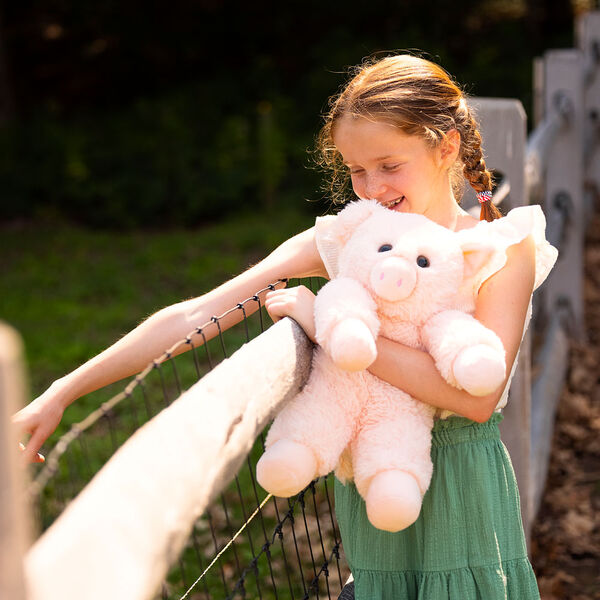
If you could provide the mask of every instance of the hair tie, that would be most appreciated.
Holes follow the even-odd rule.
[[[480,204],[482,204],[487,202],[491,202],[492,198],[492,192],[490,191],[481,191],[476,194],[478,200]]]

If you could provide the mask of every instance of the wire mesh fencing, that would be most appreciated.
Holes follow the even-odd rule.
[[[217,499],[195,523],[187,544],[156,595],[156,600],[249,598],[272,599],[337,598],[349,571],[341,558],[340,540],[333,513],[333,482],[331,477],[315,481],[297,496],[286,500],[270,496],[256,484],[255,464],[265,448],[262,435],[255,443],[243,467]],[[59,439],[44,465],[38,468],[29,490],[40,531],[47,529],[114,453],[138,428],[172,403],[182,393],[243,344],[265,330],[269,320],[258,295],[277,284],[272,284],[218,317],[213,317],[152,363],[118,394],[103,404]],[[221,329],[220,321],[233,311],[242,311],[241,322],[225,331]],[[301,282],[316,292],[324,281],[312,278]],[[179,353],[184,345],[189,352]],[[296,279],[288,285],[301,283]]]

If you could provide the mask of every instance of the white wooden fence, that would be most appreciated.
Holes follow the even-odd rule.
[[[536,301],[531,331],[525,338],[501,432],[512,456],[520,487],[524,522],[527,533],[538,509],[546,475],[555,411],[565,379],[570,338],[585,338],[582,294],[584,233],[600,186],[600,154],[597,149],[600,94],[600,11],[584,15],[577,24],[578,49],[550,50],[534,64],[535,128],[527,139],[524,107],[517,100],[476,98],[473,102],[479,114],[488,163],[504,175],[503,183],[496,191],[495,200],[507,208],[530,203],[541,203],[547,216],[549,240],[560,249],[559,260]],[[117,518],[129,534],[121,536],[118,555],[106,538],[106,529],[114,527],[113,514],[101,507],[108,505],[118,512],[120,490],[101,482],[125,481],[128,473],[118,471],[134,457],[137,479],[160,479],[157,461],[138,462],[140,456],[157,442],[151,431],[163,431],[176,410],[164,411],[124,445],[102,471],[98,481],[85,491],[30,550],[26,562],[31,598],[46,600],[56,598],[150,598],[152,583],[159,581],[182,543],[182,535],[217,488],[190,503],[189,494],[166,495],[169,506],[160,503],[160,493],[154,510],[140,515],[146,527],[143,539],[135,539],[126,513]],[[220,414],[218,428],[226,441],[234,431],[238,448],[249,448],[266,418],[307,378],[306,360],[296,362],[297,352],[306,353],[309,346],[295,325],[280,323],[219,367],[229,390],[240,368],[271,377],[270,386],[275,382],[265,365],[289,351],[289,360],[283,360],[290,385],[283,385],[277,398],[262,393],[251,396],[262,417],[248,416],[247,407]],[[192,482],[209,476],[223,486],[233,475],[237,460],[222,460],[210,459],[203,474],[180,473]],[[165,468],[171,481],[174,466],[189,460],[188,448],[176,444]],[[221,395],[211,374],[210,393],[202,380],[182,397],[181,406],[193,395]],[[118,563],[139,556],[141,561],[129,562],[127,587],[106,573],[123,572]],[[55,584],[61,564],[70,566],[69,588]],[[264,336],[284,335],[270,351],[264,347]],[[148,504],[147,492],[136,502],[129,499],[130,510]],[[532,356],[531,335],[540,336],[539,350]],[[78,565],[85,565],[85,577],[73,578]],[[86,541],[75,527],[86,522]],[[247,419],[255,420],[251,428],[239,425]],[[2,508],[13,506],[4,494]],[[145,542],[153,552],[140,552]],[[90,513],[99,516],[93,528]],[[251,355],[255,367],[243,362]],[[165,511],[157,526],[155,517]],[[102,564],[102,569],[93,569],[93,563]],[[127,589],[127,595],[119,595],[119,589]],[[187,418],[180,413],[178,423]],[[187,402],[193,412],[194,402]]]

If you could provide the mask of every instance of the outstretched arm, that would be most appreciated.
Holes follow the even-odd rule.
[[[491,416],[501,396],[506,380],[495,392],[483,397],[475,397],[446,383],[436,368],[434,361],[428,353],[405,346],[380,336],[377,341],[378,356],[368,371],[426,403],[447,410],[483,423]],[[475,318],[498,335],[506,351],[506,370],[508,378],[520,344],[526,316],[533,288],[535,271],[535,248],[531,238],[527,238],[520,243],[509,248],[507,252],[507,263],[503,268],[488,279],[481,287],[477,298]]]
[[[158,311],[110,347],[75,370],[54,382],[48,390],[15,415],[13,421],[21,433],[30,433],[31,437],[24,453],[25,460],[32,460],[39,448],[60,422],[64,409],[78,398],[104,386],[137,373],[192,331],[210,320],[211,316],[222,314],[242,300],[254,295],[256,291],[281,278],[316,276],[325,276],[325,270],[316,247],[314,232],[312,228],[287,240],[263,260],[236,277],[202,296],[178,303]],[[222,329],[227,329],[242,319],[241,311],[234,311],[219,322]],[[218,331],[215,326],[206,329],[206,338],[214,337]],[[189,349],[189,345],[182,345],[175,354]]]

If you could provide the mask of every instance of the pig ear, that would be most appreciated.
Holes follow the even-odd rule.
[[[357,228],[372,215],[378,211],[383,211],[387,210],[374,200],[358,200],[348,204],[337,216],[334,226],[334,234],[338,241],[343,245],[347,242]]]
[[[464,262],[463,280],[468,280],[474,278],[478,273],[488,262],[495,250],[492,245],[483,241],[475,240],[464,240],[461,244]]]

